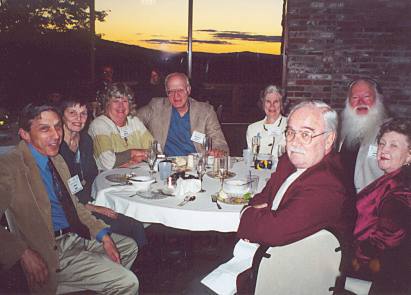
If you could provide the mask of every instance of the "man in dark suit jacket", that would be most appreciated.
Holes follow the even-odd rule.
[[[255,196],[244,210],[242,214],[238,231],[238,236],[251,242],[263,244],[269,246],[278,246],[292,243],[313,234],[318,231],[325,228],[331,228],[342,235],[350,230],[346,219],[351,211],[345,211],[349,206],[346,188],[344,186],[342,170],[340,163],[331,151],[336,137],[337,123],[337,113],[326,104],[318,101],[302,102],[292,110],[289,116],[287,128],[285,133],[286,137],[287,152],[280,160],[276,171],[272,176],[263,191]]]

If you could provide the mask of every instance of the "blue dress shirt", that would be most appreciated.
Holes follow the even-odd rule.
[[[39,152],[30,144],[28,145],[33,156],[39,169],[41,177],[50,201],[51,207],[52,222],[54,231],[56,231],[70,227],[65,214],[64,209],[60,203],[56,194],[54,190],[53,179],[51,172],[48,167],[49,158]],[[101,242],[102,237],[110,232],[110,228],[104,228],[97,234],[96,239]]]
[[[166,156],[185,156],[191,153],[195,153],[196,151],[195,147],[191,139],[191,134],[190,115],[189,111],[181,117],[177,110],[173,106],[171,116],[169,129],[165,145],[164,152]]]

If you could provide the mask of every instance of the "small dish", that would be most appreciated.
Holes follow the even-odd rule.
[[[128,179],[132,182],[133,187],[138,191],[148,191],[150,187],[151,184],[155,182],[155,180],[153,177],[149,176],[133,176]]]
[[[219,179],[221,178],[218,173],[219,172],[210,171],[206,173],[206,175],[212,178],[216,178]],[[236,174],[234,172],[228,171],[227,172],[224,178],[226,179],[234,177]]]
[[[246,180],[239,179],[235,179],[237,180],[225,180],[224,183],[224,187],[223,185],[224,190],[227,194],[242,195],[249,191],[249,183],[251,183],[246,181]]]

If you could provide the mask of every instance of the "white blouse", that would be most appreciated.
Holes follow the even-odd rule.
[[[287,125],[287,118],[281,115],[273,124],[265,124],[267,117],[260,121],[253,123],[248,126],[246,136],[248,149],[252,149],[252,138],[255,136],[260,136],[260,154],[271,154],[277,157],[278,155],[278,151],[283,149],[285,145],[285,139],[284,132]]]

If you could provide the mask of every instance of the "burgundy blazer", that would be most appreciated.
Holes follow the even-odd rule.
[[[299,240],[325,228],[330,229],[341,239],[351,233],[355,219],[354,201],[349,197],[348,189],[344,185],[345,181],[341,163],[334,153],[330,153],[319,163],[303,172],[289,187],[276,211],[271,210],[272,203],[279,188],[289,175],[296,171],[286,153],[281,157],[276,171],[271,177],[265,188],[250,201],[249,206],[266,203],[268,207],[260,209],[250,207],[243,212],[237,234],[239,238],[244,238],[250,241],[270,246],[277,246],[289,244]]]

